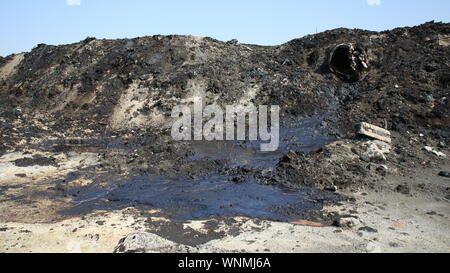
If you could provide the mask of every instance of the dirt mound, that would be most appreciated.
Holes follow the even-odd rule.
[[[281,106],[282,119],[328,113],[323,123],[329,133],[340,138],[354,139],[356,123],[367,122],[390,130],[394,136],[393,151],[386,160],[402,167],[414,167],[418,160],[429,161],[435,156],[422,150],[423,146],[440,147],[447,151],[450,121],[449,111],[450,51],[446,38],[450,35],[450,24],[430,22],[416,27],[395,29],[391,31],[375,32],[360,30],[338,29],[304,37],[279,46],[267,47],[219,41],[213,39],[189,36],[157,36],[118,40],[98,40],[92,37],[75,44],[56,46],[40,44],[30,52],[0,59],[2,75],[0,82],[1,153],[19,147],[19,143],[32,143],[33,139],[54,138],[97,138],[114,135],[127,136],[148,147],[147,151],[128,155],[137,164],[160,162],[164,159],[172,160],[183,149],[170,142],[168,133],[171,123],[170,115],[173,107],[181,103],[192,103],[194,97],[202,97],[205,104],[216,103],[220,105],[249,103]],[[324,162],[314,160],[312,155],[296,155],[294,164],[290,155],[289,164],[279,163],[279,178],[287,165],[296,170],[296,179],[280,179],[299,182],[299,177],[313,180],[326,187],[336,184],[343,185],[348,183],[323,182],[317,173],[323,170]],[[333,170],[342,181],[356,179],[367,175],[365,161],[357,157],[357,163],[344,162],[347,166],[343,172]],[[114,163],[131,160],[114,158]],[[149,150],[153,155],[149,160]]]
[[[212,39],[186,36],[157,36],[123,40],[98,40],[90,38],[76,44],[60,46],[39,45],[24,56],[16,72],[1,83],[1,92],[25,108],[53,113],[57,117],[69,117],[75,119],[96,115],[96,121],[102,121],[114,128],[123,120],[130,127],[143,125],[148,116],[164,119],[174,104],[199,94],[204,95],[207,102],[236,103],[241,99],[257,103],[280,104],[285,113],[306,114],[330,103],[322,97],[326,94],[339,101],[345,112],[355,119],[363,115],[373,123],[379,123],[384,117],[393,120],[389,127],[406,127],[411,123],[448,129],[448,115],[444,114],[448,106],[447,93],[450,74],[448,67],[449,47],[439,45],[439,37],[450,34],[449,24],[428,23],[418,27],[397,29],[380,33],[358,30],[338,29],[291,41],[281,46],[265,47],[220,42]],[[339,77],[334,77],[328,65],[331,60],[332,67],[347,65],[345,60],[330,57],[336,46],[344,43],[354,44],[360,51],[367,52],[369,74],[365,79],[352,84],[344,84],[338,79],[344,77],[356,78],[349,71],[335,72]]]

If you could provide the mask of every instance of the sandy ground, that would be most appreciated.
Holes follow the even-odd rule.
[[[350,252],[450,252],[449,220],[450,212],[448,203],[416,198],[412,198],[395,195],[371,195],[358,200],[356,204],[346,204],[341,207],[326,208],[330,210],[353,211],[356,226],[349,228],[323,227],[311,227],[295,225],[285,223],[263,222],[261,229],[244,232],[235,237],[230,237],[210,242],[209,244],[215,247],[230,250],[243,250],[251,252],[331,252],[335,253]],[[440,215],[428,215],[432,211],[436,212]]]
[[[347,204],[341,207],[326,208],[330,210],[343,210],[356,212],[356,226],[343,228],[333,227],[313,227],[267,221],[256,221],[245,218],[237,218],[229,225],[223,223],[216,229],[226,231],[238,227],[233,233],[197,246],[200,251],[212,249],[227,252],[314,252],[414,252],[450,252],[449,203],[394,195],[370,195],[354,204]],[[129,234],[149,230],[145,223],[148,219],[139,215],[133,208],[115,212],[97,212],[82,218],[75,218],[50,224],[0,223],[0,252],[34,252],[112,252],[120,239]],[[194,221],[181,226],[178,231],[182,234],[188,228],[201,233],[208,234],[207,221]],[[156,218],[152,220],[164,223],[171,222],[167,219]],[[388,205],[388,203],[397,200],[394,204]],[[368,226],[373,229],[360,229]]]
[[[118,241],[129,233],[135,232],[140,226],[132,215],[125,210],[118,212],[98,215],[96,214],[89,215],[83,218],[76,218],[50,224],[36,224],[8,223],[0,224],[2,232],[0,234],[0,252],[21,253],[102,253],[112,252]]]
[[[348,217],[343,219],[340,226],[315,227],[239,217],[224,219],[212,219],[201,221],[173,221],[157,215],[156,211],[139,211],[133,208],[116,211],[97,211],[85,216],[53,221],[47,221],[56,215],[54,211],[34,217],[18,214],[2,214],[0,225],[0,252],[30,252],[34,253],[51,252],[113,252],[120,239],[134,233],[147,232],[156,234],[175,243],[194,246],[201,252],[219,251],[224,252],[345,252],[450,252],[450,209],[448,197],[444,191],[440,197],[434,191],[447,187],[450,180],[436,175],[436,170],[430,169],[426,171],[418,171],[410,177],[387,177],[384,183],[393,187],[406,181],[412,186],[408,195],[388,190],[367,192],[363,191],[342,193],[355,198],[353,202],[347,201],[341,205],[323,208],[328,212],[335,212]],[[1,212],[7,211],[8,202],[1,202]]]
[[[24,56],[23,52],[22,54],[18,54],[13,56],[12,60],[5,65],[0,69],[0,80],[6,79],[8,77],[16,72],[16,69],[19,64],[20,64],[24,57]]]

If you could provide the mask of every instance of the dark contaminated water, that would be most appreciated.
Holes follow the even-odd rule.
[[[308,153],[316,150],[329,143],[333,142],[335,138],[328,135],[327,130],[320,118],[316,117],[290,121],[280,129],[279,150],[272,152],[260,152],[261,141],[255,141],[234,142],[226,141],[214,141],[210,142],[202,141],[192,143],[192,148],[195,154],[190,160],[207,159],[223,159],[230,160],[232,165],[248,165],[265,168],[274,166],[284,154],[291,150],[296,151],[301,151]]]
[[[218,175],[212,175],[203,179],[189,180],[161,177],[140,176],[125,182],[114,188],[101,190],[89,190],[82,194],[83,198],[79,199],[72,209],[64,211],[65,214],[79,213],[85,210],[104,209],[119,209],[132,206],[162,209],[170,218],[187,220],[194,219],[207,219],[214,216],[244,216],[283,221],[289,221],[301,216],[304,211],[309,210],[320,209],[322,204],[319,200],[329,200],[337,197],[306,189],[293,191],[273,186],[266,186],[257,184],[251,181],[239,184],[231,183],[227,177]]]
[[[231,177],[215,173],[194,179],[190,178],[148,175],[133,177],[127,180],[115,180],[101,186],[94,184],[81,188],[71,190],[76,192],[77,197],[72,208],[61,212],[65,214],[79,214],[100,209],[104,210],[125,208],[131,206],[163,210],[164,214],[172,218],[185,220],[196,219],[206,219],[216,216],[244,216],[283,221],[295,220],[302,216],[306,211],[320,209],[324,201],[331,201],[337,199],[335,195],[318,191],[308,188],[286,189],[279,186],[263,185],[257,184],[252,177],[238,184],[231,182]],[[223,159],[230,163],[225,167],[241,166],[249,166],[259,170],[272,171],[281,157],[289,150],[313,151],[332,141],[334,138],[328,137],[321,121],[317,119],[306,119],[289,124],[280,131],[280,149],[275,152],[260,152],[260,142],[192,142],[193,155],[185,160]]]

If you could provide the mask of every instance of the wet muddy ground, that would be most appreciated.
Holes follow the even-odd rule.
[[[181,155],[180,164],[203,169],[203,173],[181,170],[177,173],[168,172],[164,174],[154,173],[149,169],[143,173],[132,170],[126,175],[119,174],[116,170],[103,166],[91,166],[70,172],[63,177],[49,183],[49,187],[43,191],[33,193],[33,197],[51,200],[69,197],[73,199],[67,207],[57,212],[66,217],[84,215],[96,210],[118,210],[130,207],[161,210],[163,215],[174,219],[195,220],[207,219],[214,216],[241,216],[280,221],[291,221],[304,217],[308,211],[320,210],[324,204],[335,202],[341,198],[337,195],[302,186],[294,187],[265,184],[258,177],[273,171],[281,158],[289,150],[309,152],[316,150],[333,140],[322,126],[319,118],[316,117],[288,122],[294,126],[281,129],[280,136],[281,141],[279,150],[275,152],[260,152],[260,142],[251,142],[201,141],[184,143],[189,151],[188,155]],[[54,140],[36,144],[33,148],[42,152],[75,154],[80,153],[96,153],[98,157],[115,152],[126,153],[136,153],[146,148],[131,140],[125,146],[122,139],[86,139],[78,141],[68,140],[62,141]],[[58,167],[56,157],[36,155],[14,160],[15,167],[51,166]],[[82,178],[91,180],[87,185],[74,183]],[[23,196],[16,201],[28,202],[28,197]],[[207,165],[216,165],[208,171]]]

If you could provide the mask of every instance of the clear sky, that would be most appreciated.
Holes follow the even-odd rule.
[[[5,56],[10,54],[29,50],[40,42],[53,45],[77,42],[89,36],[99,38],[131,38],[142,36],[160,34],[187,34],[199,36],[208,36],[225,41],[235,38],[241,42],[265,45],[276,45],[309,34],[339,27],[358,28],[373,30],[384,30],[402,26],[413,26],[432,20],[450,22],[450,0],[271,0],[97,0],[0,0],[0,55]]]

